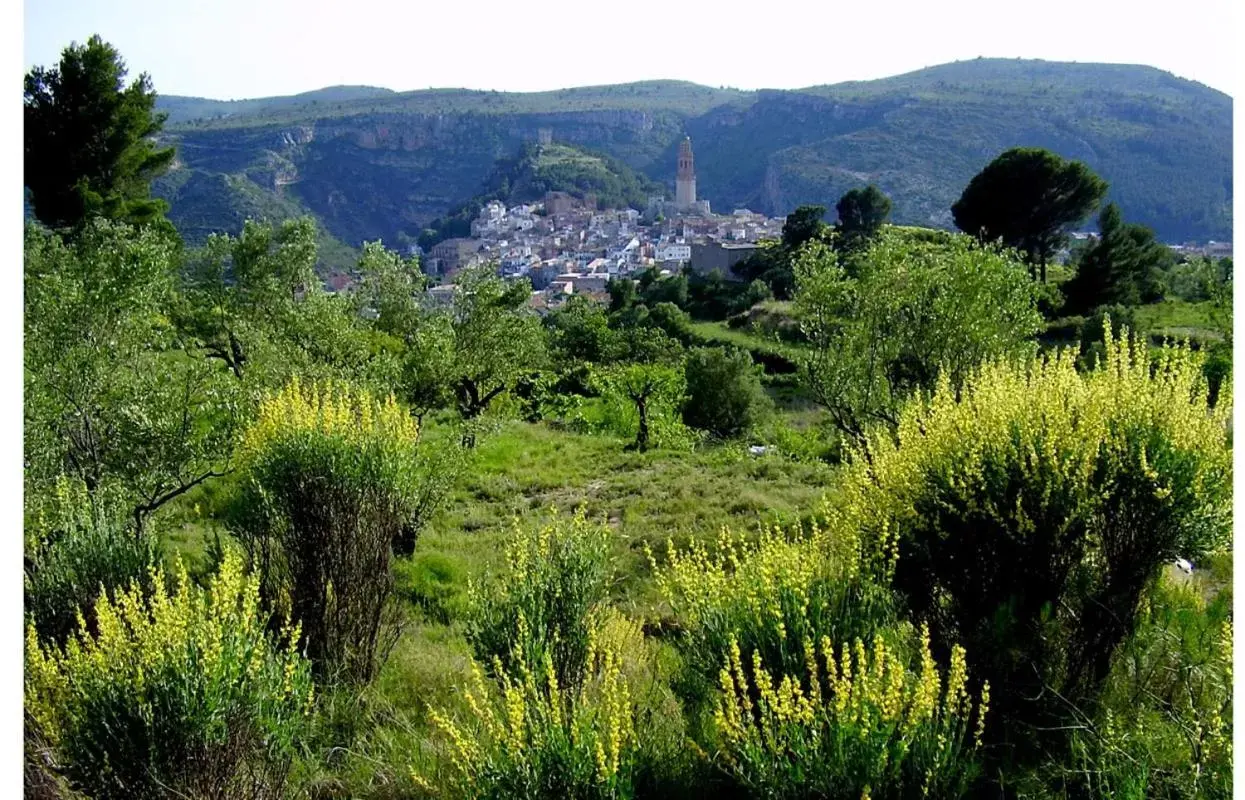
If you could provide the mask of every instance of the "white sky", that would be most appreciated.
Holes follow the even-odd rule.
[[[949,61],[995,56],[1152,65],[1235,95],[1240,37],[1235,0],[1186,0],[1156,4],[1118,0],[1046,0],[1017,4],[1004,0],[890,0],[884,3],[772,0],[594,2],[590,0],[432,1],[218,0],[25,0],[25,66],[54,64],[63,46],[98,33],[120,50],[133,76],[146,70],[160,93],[231,99],[291,94],[337,84],[366,84],[399,90],[446,87],[527,91],[665,78],[741,88],[791,88],[892,75]]]

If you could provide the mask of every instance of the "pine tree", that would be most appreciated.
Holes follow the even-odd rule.
[[[117,50],[94,35],[85,46],[72,44],[63,51],[60,64],[49,69],[36,67],[24,77],[24,157],[25,185],[30,191],[34,214],[40,221],[54,228],[73,228],[89,216],[99,215],[132,223],[145,223],[161,218],[167,206],[162,201],[149,198],[150,181],[167,170],[174,159],[174,148],[157,148],[152,138],[161,130],[166,115],[154,113],[156,95],[146,73],[126,87],[126,67]]]

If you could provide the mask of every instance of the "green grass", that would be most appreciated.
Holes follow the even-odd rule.
[[[1136,312],[1137,321],[1143,328],[1153,334],[1166,335],[1178,338],[1187,336],[1202,339],[1222,339],[1222,334],[1217,331],[1212,316],[1213,303],[1209,301],[1191,302],[1180,300],[1166,300],[1162,302],[1139,307]]]
[[[413,557],[397,559],[394,569],[397,594],[403,601],[408,623],[377,680],[358,697],[326,696],[326,754],[299,767],[313,772],[299,777],[327,796],[412,797],[405,765],[427,757],[434,738],[428,713],[434,708],[463,713],[461,691],[472,655],[463,630],[467,583],[500,565],[503,548],[515,525],[535,525],[553,510],[566,514],[582,507],[590,520],[608,525],[615,532],[613,603],[634,619],[651,619],[662,614],[643,546],[650,545],[661,560],[668,538],[683,546],[690,540],[716,537],[722,526],[753,533],[762,522],[786,523],[815,512],[835,470],[824,463],[800,463],[777,456],[752,457],[743,444],[712,445],[693,450],[652,450],[644,454],[623,451],[628,440],[612,436],[574,433],[545,424],[503,420],[479,444],[445,504],[420,535]],[[194,493],[167,512],[164,542],[165,553],[204,563],[219,523],[194,513],[195,503],[210,507],[210,494]],[[447,428],[430,420],[425,436],[445,435]],[[345,740],[351,743],[348,751],[335,747]]]
[[[565,432],[540,424],[509,422],[479,445],[475,463],[454,489],[451,499],[420,537],[410,577],[420,601],[434,608],[455,608],[468,577],[497,564],[502,544],[517,521],[537,520],[554,508],[566,513],[583,506],[589,517],[616,530],[616,554],[620,577],[615,596],[639,611],[651,610],[644,545],[661,552],[668,537],[680,542],[715,536],[723,525],[752,530],[760,523],[795,519],[816,507],[833,473],[825,464],[802,464],[774,457],[752,457],[742,445],[720,445],[692,451],[656,450],[644,454],[623,451],[627,441],[615,437]]]
[[[729,344],[749,350],[775,354],[791,359],[796,358],[800,351],[799,347],[774,337],[766,337],[744,330],[731,328],[723,322],[711,321],[693,322],[691,327],[696,336],[706,343],[717,344]]]

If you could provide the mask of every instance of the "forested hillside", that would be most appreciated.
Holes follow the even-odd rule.
[[[950,206],[966,182],[998,152],[1012,146],[1039,146],[1086,163],[1111,184],[1110,196],[1131,220],[1150,226],[1166,241],[1231,239],[1232,99],[1220,92],[1148,67],[989,59],[949,64],[891,78],[790,91],[741,92],[663,81],[526,94],[441,89],[391,94],[361,88],[245,102],[227,109],[170,96],[157,101],[171,113],[170,140],[178,144],[179,168],[196,173],[242,176],[266,193],[295,200],[315,215],[335,237],[352,246],[377,237],[396,244],[401,233],[413,238],[429,223],[482,192],[499,159],[513,158],[546,127],[557,141],[609,154],[669,188],[673,183],[677,141],[686,132],[694,141],[699,195],[721,210],[742,207],[780,216],[807,202],[830,206],[845,190],[873,182],[893,198],[895,222],[951,228]],[[156,192],[173,200],[173,222],[193,228],[198,218],[231,219],[237,193],[175,197],[173,172]]]
[[[661,192],[660,186],[616,159],[569,145],[550,144],[544,145],[526,144],[516,158],[500,160],[480,193],[455,208],[451,212],[432,221],[419,237],[418,243],[426,249],[446,238],[470,236],[471,222],[487,202],[498,201],[508,205],[541,200],[547,192],[564,192],[580,200],[592,196],[598,208],[642,208],[647,197]]]

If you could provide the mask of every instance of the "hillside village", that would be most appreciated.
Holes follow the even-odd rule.
[[[409,254],[419,257],[421,270],[436,283],[429,289],[433,301],[448,302],[452,297],[455,274],[467,268],[492,263],[503,278],[530,280],[533,291],[531,305],[539,311],[554,309],[575,293],[603,299],[610,279],[633,276],[655,266],[663,275],[677,274],[687,268],[702,276],[718,271],[728,280],[737,280],[732,268],[755,252],[765,240],[780,240],[785,218],[772,218],[747,209],[735,209],[729,214],[713,214],[708,201],[696,199],[696,181],[689,139],[680,150],[675,199],[651,196],[643,213],[635,208],[600,209],[592,193],[578,198],[566,192],[548,192],[541,202],[507,205],[494,199],[483,206],[470,226],[470,236],[445,239],[425,251],[417,245],[410,246]],[[1178,255],[1221,258],[1233,255],[1231,242],[1169,244]],[[330,276],[326,281],[329,291],[341,291],[353,285],[357,276],[342,273]],[[1089,232],[1073,232],[1072,242],[1083,242],[1093,237]],[[1069,254],[1066,249],[1058,254],[1061,261]]]
[[[447,239],[432,246],[427,253],[413,246],[412,253],[421,257],[422,270],[443,284],[432,289],[433,296],[451,296],[453,276],[460,270],[483,263],[496,263],[501,277],[530,279],[534,294],[532,303],[537,309],[555,307],[572,294],[603,295],[610,279],[630,276],[655,266],[664,274],[674,274],[688,267],[703,276],[717,270],[730,280],[734,277],[730,268],[756,251],[762,239],[780,239],[783,221],[739,208],[728,215],[712,214],[708,201],[697,200],[690,138],[681,147],[675,200],[650,196],[644,213],[634,208],[598,209],[596,197],[589,192],[581,197],[558,191],[547,192],[542,202],[509,206],[495,200],[484,205],[470,227],[471,237]]]

